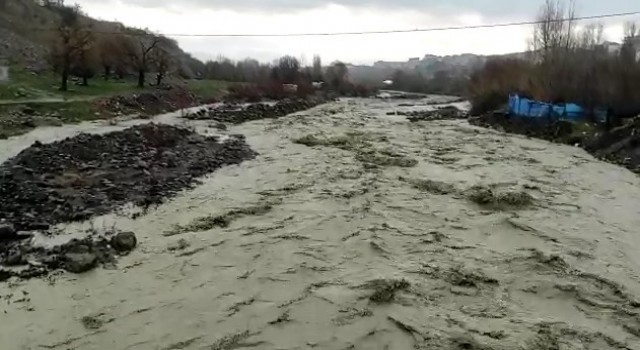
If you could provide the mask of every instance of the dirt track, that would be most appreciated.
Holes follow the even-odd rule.
[[[469,126],[465,121],[408,122],[403,116],[386,116],[394,102],[352,100],[327,104],[293,116],[230,127],[229,134],[244,134],[259,158],[219,170],[201,185],[135,220],[111,215],[65,228],[70,232],[93,227],[112,227],[137,233],[140,248],[121,260],[118,270],[99,269],[84,275],[63,274],[52,278],[0,285],[0,343],[3,349],[404,349],[640,349],[640,241],[636,233],[639,226],[640,180],[628,170],[598,161],[579,149]],[[469,189],[478,185],[503,193],[520,190],[533,196],[532,206],[502,210],[481,206],[469,200]],[[313,147],[292,142],[311,134],[324,141]],[[187,122],[204,132],[208,122]],[[23,145],[15,138],[0,145]]]

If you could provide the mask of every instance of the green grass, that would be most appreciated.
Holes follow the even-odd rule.
[[[64,123],[71,123],[89,120],[103,119],[112,116],[105,112],[101,112],[89,101],[75,101],[71,102],[41,103],[29,103],[28,107],[35,111],[34,115],[39,115],[44,116],[55,113],[57,118]],[[15,110],[21,110],[27,107],[26,105],[10,105],[4,106],[0,105],[0,114],[4,114],[9,113]]]
[[[98,77],[89,80],[89,86],[83,86],[75,85],[71,79],[69,83],[69,91],[65,92],[59,91],[59,76],[53,72],[43,72],[36,75],[23,67],[12,65],[10,69],[10,81],[0,85],[0,139],[24,133],[37,126],[59,125],[61,123],[72,123],[90,120],[103,119],[113,117],[109,111],[101,111],[94,102],[95,99],[117,95],[128,95],[147,90],[152,91],[155,87],[150,87],[144,90],[137,88],[135,80],[105,80]],[[179,82],[202,99],[220,98],[232,83],[222,81],[204,80],[184,80]],[[26,109],[32,109],[31,113],[18,118],[12,116]]]
[[[0,85],[0,100],[34,100],[47,98],[52,99],[77,99],[108,96],[140,92],[143,89],[137,88],[137,81],[133,79],[116,80],[112,79],[105,80],[101,77],[89,78],[89,86],[76,85],[71,78],[68,83],[68,92],[59,91],[60,81],[60,76],[52,71],[47,71],[36,74],[23,67],[14,64],[10,68],[10,81]],[[181,80],[180,83],[185,85],[198,96],[205,99],[219,97],[225,93],[228,87],[237,83],[213,80]],[[149,74],[147,80],[151,79],[154,74]],[[152,86],[146,89],[153,89]]]
[[[10,82],[0,85],[0,100],[31,100],[43,98],[77,98],[103,96],[108,96],[112,95],[139,91],[134,80],[105,80],[99,76],[89,80],[89,86],[80,86],[75,84],[73,80],[68,80],[68,89],[70,90],[65,92],[59,91],[60,81],[60,76],[52,71],[47,71],[36,74],[31,72],[23,67],[15,65],[10,66]]]
[[[224,81],[212,80],[189,80],[185,82],[189,89],[199,97],[205,99],[212,98],[216,98],[222,96],[226,91],[229,87],[237,83],[228,82]]]

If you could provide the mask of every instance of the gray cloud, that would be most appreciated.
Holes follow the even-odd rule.
[[[496,16],[517,17],[526,16],[532,17],[543,1],[529,0],[525,1],[513,0],[348,0],[336,1],[314,0],[184,0],[179,3],[210,9],[248,9],[262,11],[292,11],[317,7],[333,3],[353,7],[375,7],[412,9],[437,13],[453,13],[461,11],[475,11],[491,17]],[[578,12],[585,15],[638,10],[637,0],[616,0],[600,1],[584,0],[577,3]],[[153,8],[172,6],[177,3],[173,0],[126,0],[127,4]],[[106,0],[85,0],[83,2],[103,2]]]

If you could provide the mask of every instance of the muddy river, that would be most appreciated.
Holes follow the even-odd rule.
[[[583,150],[474,127],[461,120],[410,123],[402,116],[386,115],[389,111],[427,108],[398,106],[404,102],[357,99],[326,104],[291,116],[230,127],[226,134],[243,134],[260,157],[216,172],[199,185],[135,220],[114,214],[63,227],[70,234],[89,228],[115,227],[137,233],[140,247],[119,261],[117,269],[98,269],[82,275],[62,273],[44,278],[0,284],[0,348],[5,349],[365,349],[593,349],[640,349],[640,179],[625,169],[596,160]],[[0,162],[37,140],[50,141],[79,133],[115,130],[143,121],[130,121],[111,126],[92,124],[39,129],[21,137],[0,141]],[[532,205],[521,208],[481,206],[470,200],[467,192],[476,185],[498,191],[522,191],[533,197]],[[221,133],[204,122],[183,121],[172,114],[158,117],[156,121],[190,125],[205,133]],[[206,225],[208,217],[236,212],[225,227]],[[292,142],[310,135],[326,141],[314,146]]]

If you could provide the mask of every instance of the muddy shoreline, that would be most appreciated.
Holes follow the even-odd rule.
[[[511,133],[524,135],[558,143],[581,147],[597,158],[622,166],[635,173],[640,175],[640,138],[639,134],[640,128],[640,117],[627,120],[625,124],[608,131],[598,126],[586,124],[575,124],[570,122],[560,121],[549,123],[544,123],[518,118],[511,118],[503,113],[495,112],[480,116],[469,118],[470,124],[494,129]]]

